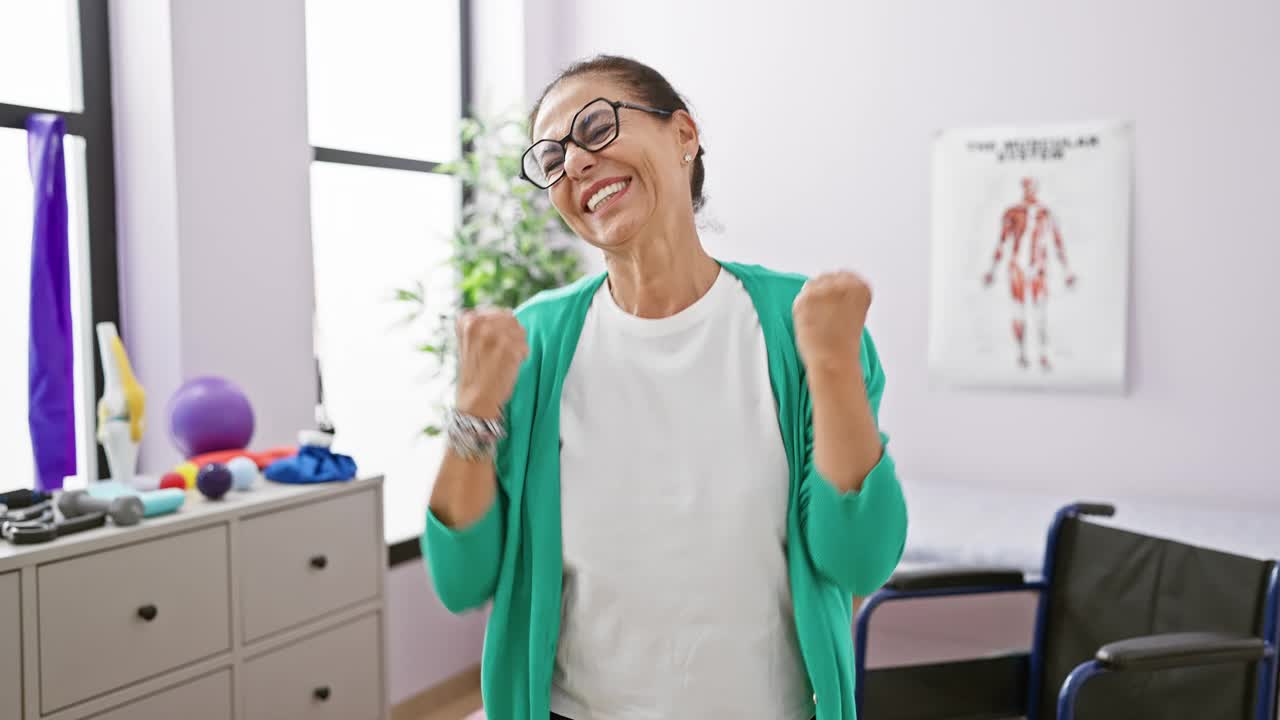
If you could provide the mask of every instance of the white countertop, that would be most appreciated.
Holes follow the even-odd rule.
[[[218,501],[209,500],[195,490],[188,491],[186,502],[177,512],[145,519],[136,526],[118,527],[109,522],[104,527],[72,534],[50,542],[27,545],[15,545],[0,539],[0,573],[25,565],[53,561],[90,550],[95,551],[146,540],[178,530],[193,529],[226,521],[232,518],[248,516],[272,511],[304,495],[312,496],[317,500],[361,491],[382,483],[380,476],[342,482],[307,484],[286,484],[262,481],[251,491],[232,491]]]

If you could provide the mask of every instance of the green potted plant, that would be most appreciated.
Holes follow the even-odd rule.
[[[416,348],[430,357],[437,372],[452,371],[456,350],[455,320],[461,311],[478,307],[514,308],[543,290],[558,288],[582,276],[581,261],[570,232],[544,192],[519,177],[522,154],[527,144],[527,126],[524,121],[508,119],[486,121],[475,117],[462,119],[461,134],[464,151],[459,159],[436,169],[459,178],[464,193],[459,222],[452,235],[452,251],[447,261],[456,285],[454,301],[449,307],[432,307],[423,284],[397,291],[397,299],[413,306],[408,321],[429,323],[429,340]],[[438,418],[423,430],[433,437],[441,432]],[[438,412],[450,398],[444,397],[438,405]],[[446,392],[451,396],[453,385],[451,381]]]

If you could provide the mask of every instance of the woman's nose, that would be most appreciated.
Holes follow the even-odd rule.
[[[571,178],[578,179],[584,176],[587,171],[594,166],[594,154],[589,152],[574,144],[570,143],[566,150],[565,163],[565,168],[566,172]]]

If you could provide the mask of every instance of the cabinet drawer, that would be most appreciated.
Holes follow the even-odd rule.
[[[21,666],[22,628],[19,573],[11,572],[0,576],[0,718],[19,718],[23,717],[22,702],[22,670]]]
[[[251,660],[245,666],[244,681],[245,719],[253,720],[375,720],[383,717],[382,666],[379,615],[370,615]]]
[[[173,720],[177,718],[184,720],[232,720],[231,674],[230,670],[224,670],[160,692],[102,714],[93,716],[88,720]]]
[[[337,609],[378,596],[384,556],[381,546],[381,529],[377,525],[376,493],[365,491],[242,521],[238,557],[242,580],[243,635],[247,642],[311,620]]]
[[[230,648],[229,556],[227,526],[216,526],[44,565],[38,569],[40,647],[41,705],[45,714]]]

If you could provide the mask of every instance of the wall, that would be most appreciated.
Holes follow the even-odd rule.
[[[311,270],[309,173],[310,149],[307,138],[304,25],[301,2],[258,2],[254,0],[224,0],[216,3],[174,2],[175,118],[177,127],[183,314],[182,356],[185,376],[219,373],[237,381],[253,401],[259,424],[254,441],[259,447],[295,443],[298,430],[312,427],[316,394],[312,345],[313,282]]]
[[[204,374],[224,375],[241,386],[253,402],[256,418],[254,446],[265,447],[296,442],[297,430],[311,425],[316,392],[311,349],[312,282],[310,249],[304,34],[301,2],[264,4],[243,0],[214,3],[139,3],[116,0],[111,6],[122,304],[122,333],[149,398],[149,431],[144,439],[140,464],[144,472],[164,472],[181,459],[168,441],[166,402],[182,381]]]
[[[180,348],[175,339],[181,338],[181,268],[179,255],[178,192],[172,66],[172,20],[167,2],[139,3],[115,1],[110,6],[114,126],[117,163],[116,177],[121,333],[135,371],[148,392],[150,429],[141,448],[140,467],[159,467],[176,458],[165,437],[162,401],[182,383]]]
[[[578,0],[532,0],[526,91],[535,92],[571,59],[600,51],[634,55],[664,72],[692,101],[707,150],[708,219],[723,224],[724,233],[704,236],[714,254],[810,273],[848,266],[868,276],[877,293],[870,321],[887,368],[889,382],[882,418],[908,486],[943,482],[1110,497],[1161,495],[1229,506],[1280,505],[1272,448],[1280,390],[1273,368],[1280,341],[1270,290],[1280,254],[1272,212],[1273,168],[1280,164],[1280,94],[1271,92],[1280,52],[1272,37],[1280,22],[1280,5],[1262,0],[1215,3],[1080,2],[1068,6],[978,2],[831,3],[814,0],[757,5],[726,1],[602,4]],[[1113,118],[1135,121],[1137,144],[1129,392],[1126,396],[957,392],[932,387],[927,376],[930,138],[937,128],[1004,123],[1044,123]]]
[[[401,702],[479,664],[482,650],[486,613],[478,610],[459,616],[452,615],[441,605],[430,585],[430,581],[421,563],[417,561],[395,566],[389,572],[387,581],[388,633],[388,666],[390,699],[393,704]]]

